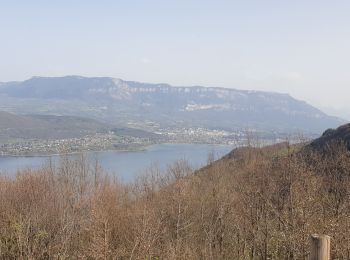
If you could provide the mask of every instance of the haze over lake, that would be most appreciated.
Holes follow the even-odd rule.
[[[87,155],[93,160],[98,159],[104,170],[113,175],[117,176],[123,181],[132,181],[135,177],[151,167],[158,167],[162,170],[166,169],[166,166],[178,160],[184,159],[188,159],[194,168],[198,168],[206,164],[209,154],[214,153],[216,158],[223,156],[234,148],[232,145],[220,145],[198,144],[160,144],[147,147],[145,150],[139,151],[129,151],[125,152],[117,151],[91,152]],[[17,169],[34,168],[39,168],[49,161],[50,157],[40,156],[5,156],[0,158],[0,171],[2,175],[5,174],[14,175]],[[51,156],[55,162],[60,158],[57,156]]]

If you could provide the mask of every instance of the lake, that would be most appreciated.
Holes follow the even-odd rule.
[[[167,165],[181,159],[187,159],[194,168],[199,168],[205,165],[210,153],[214,153],[215,158],[219,158],[226,154],[234,148],[232,145],[220,145],[198,144],[158,144],[156,145],[152,145],[141,151],[117,151],[89,152],[87,155],[94,159],[97,158],[104,170],[110,174],[118,176],[119,179],[123,181],[128,181],[133,180],[136,176],[141,174],[147,169],[153,166],[159,167],[162,170],[166,169]],[[40,156],[2,156],[0,159],[0,173],[4,175],[14,175],[17,169],[32,168],[39,168],[47,162],[50,157]],[[57,160],[59,156],[51,156],[52,160]]]

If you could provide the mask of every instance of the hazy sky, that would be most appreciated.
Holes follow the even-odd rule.
[[[63,75],[108,76],[130,80],[150,82],[164,82],[176,85],[198,85],[275,91],[289,93],[297,98],[302,99],[327,111],[350,119],[350,1],[328,0],[244,0],[240,1],[200,0],[126,0],[122,1],[86,0],[34,1],[0,0],[0,81],[22,80],[35,76],[59,76]]]

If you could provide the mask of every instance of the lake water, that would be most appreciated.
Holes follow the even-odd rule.
[[[97,158],[104,170],[110,174],[115,175],[123,181],[130,181],[138,175],[153,166],[158,167],[163,170],[171,163],[181,159],[187,159],[195,169],[205,165],[210,153],[214,153],[216,159],[226,154],[234,148],[232,145],[219,145],[197,144],[160,144],[147,147],[145,150],[139,151],[129,151],[131,152],[119,151],[91,152],[87,155],[93,159]],[[18,156],[16,157],[4,156],[0,158],[0,174],[13,175],[18,169],[31,168],[39,168],[47,162],[49,157],[37,156],[26,157]],[[57,160],[58,156],[51,156],[52,160]]]

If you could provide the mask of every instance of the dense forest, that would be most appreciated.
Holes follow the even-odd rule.
[[[244,148],[238,148],[223,158],[215,161],[209,158],[208,166],[195,172],[187,161],[179,161],[170,166],[165,173],[156,168],[148,169],[144,175],[130,184],[122,183],[104,173],[97,162],[92,162],[83,156],[73,160],[63,156],[58,165],[53,166],[49,163],[40,170],[26,170],[18,172],[16,177],[0,177],[0,259],[307,259],[309,255],[309,240],[312,233],[330,234],[332,241],[332,259],[350,259],[350,152],[343,142],[338,141],[319,146],[305,144],[293,145],[286,143],[261,148],[257,148],[251,144]]]

